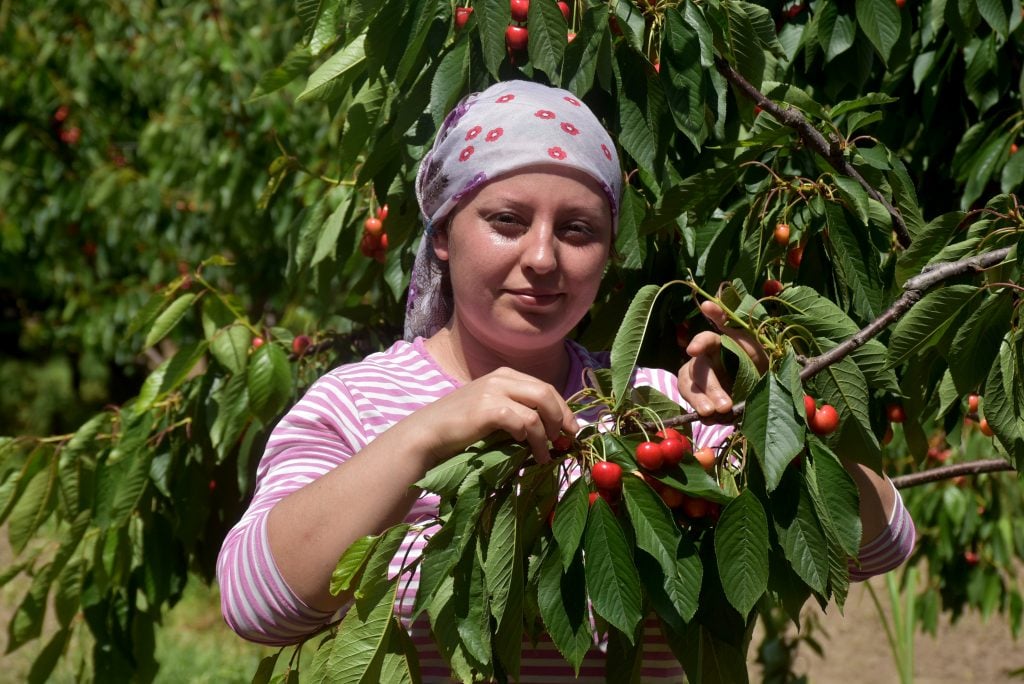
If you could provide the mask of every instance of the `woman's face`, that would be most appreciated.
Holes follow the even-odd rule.
[[[608,201],[597,182],[581,171],[559,167],[538,166],[491,181],[461,202],[453,214],[447,230],[436,233],[434,245],[437,256],[449,264],[456,322],[490,348],[515,350],[542,349],[560,343],[593,304],[610,251],[613,223]]]

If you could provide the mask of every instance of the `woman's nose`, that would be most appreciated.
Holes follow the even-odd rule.
[[[546,273],[555,269],[557,265],[556,242],[553,227],[540,223],[534,223],[524,238],[523,243],[522,262],[525,267],[538,273]]]

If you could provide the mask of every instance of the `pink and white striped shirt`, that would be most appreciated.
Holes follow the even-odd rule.
[[[217,570],[224,618],[231,628],[245,638],[263,644],[282,645],[296,642],[319,629],[334,616],[307,606],[293,593],[280,574],[268,545],[266,525],[268,511],[281,499],[343,463],[395,423],[459,387],[459,382],[444,372],[418,338],[412,343],[400,341],[385,351],[373,354],[360,362],[341,366],[322,376],[274,429],[258,468],[256,490],[246,513],[226,537],[219,556]],[[604,654],[596,644],[584,661],[578,679],[549,639],[535,646],[524,640],[520,682],[604,682]],[[913,526],[897,495],[897,509],[886,533],[865,547],[857,579],[889,570],[904,560],[913,546]],[[681,681],[683,673],[654,619],[645,622],[643,681]],[[451,682],[449,667],[431,638],[427,620],[423,616],[414,623],[404,620],[416,645],[424,682]],[[566,342],[571,364],[565,398],[581,389],[584,368],[607,368],[608,354],[592,354],[574,342]],[[664,370],[639,368],[634,385],[654,388],[684,406],[675,375]],[[693,424],[694,444],[718,446],[732,430],[732,426]],[[423,524],[437,513],[439,497],[425,492],[410,509],[406,522]],[[422,553],[424,533],[409,533],[391,564],[392,577],[401,568],[403,557],[407,562]],[[418,582],[418,571],[400,585],[395,614],[407,618],[411,614]]]

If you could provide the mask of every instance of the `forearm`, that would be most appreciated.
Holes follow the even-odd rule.
[[[378,533],[403,520],[419,494],[412,485],[426,473],[432,458],[399,422],[344,463],[278,502],[268,515],[268,542],[280,573],[294,593],[308,605],[319,610],[334,610],[349,598],[345,595],[334,597],[329,592],[330,578],[340,556],[354,542],[365,535]]]
[[[896,494],[891,482],[868,467],[851,461],[844,461],[843,465],[850,474],[857,487],[860,500],[860,514],[862,525],[862,545],[874,540],[887,528],[896,502]]]

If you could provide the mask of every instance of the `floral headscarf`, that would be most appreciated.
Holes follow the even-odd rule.
[[[466,96],[446,117],[431,149],[422,160],[416,179],[416,193],[426,230],[418,250],[409,287],[405,323],[405,339],[431,335],[445,325],[452,312],[450,297],[442,288],[444,268],[433,252],[432,239],[434,227],[442,223],[462,198],[490,180],[519,169],[540,164],[560,164],[586,172],[600,185],[608,199],[613,221],[613,229],[617,227],[622,179],[619,161],[611,138],[591,110],[568,91],[526,81],[499,82],[484,91]]]

